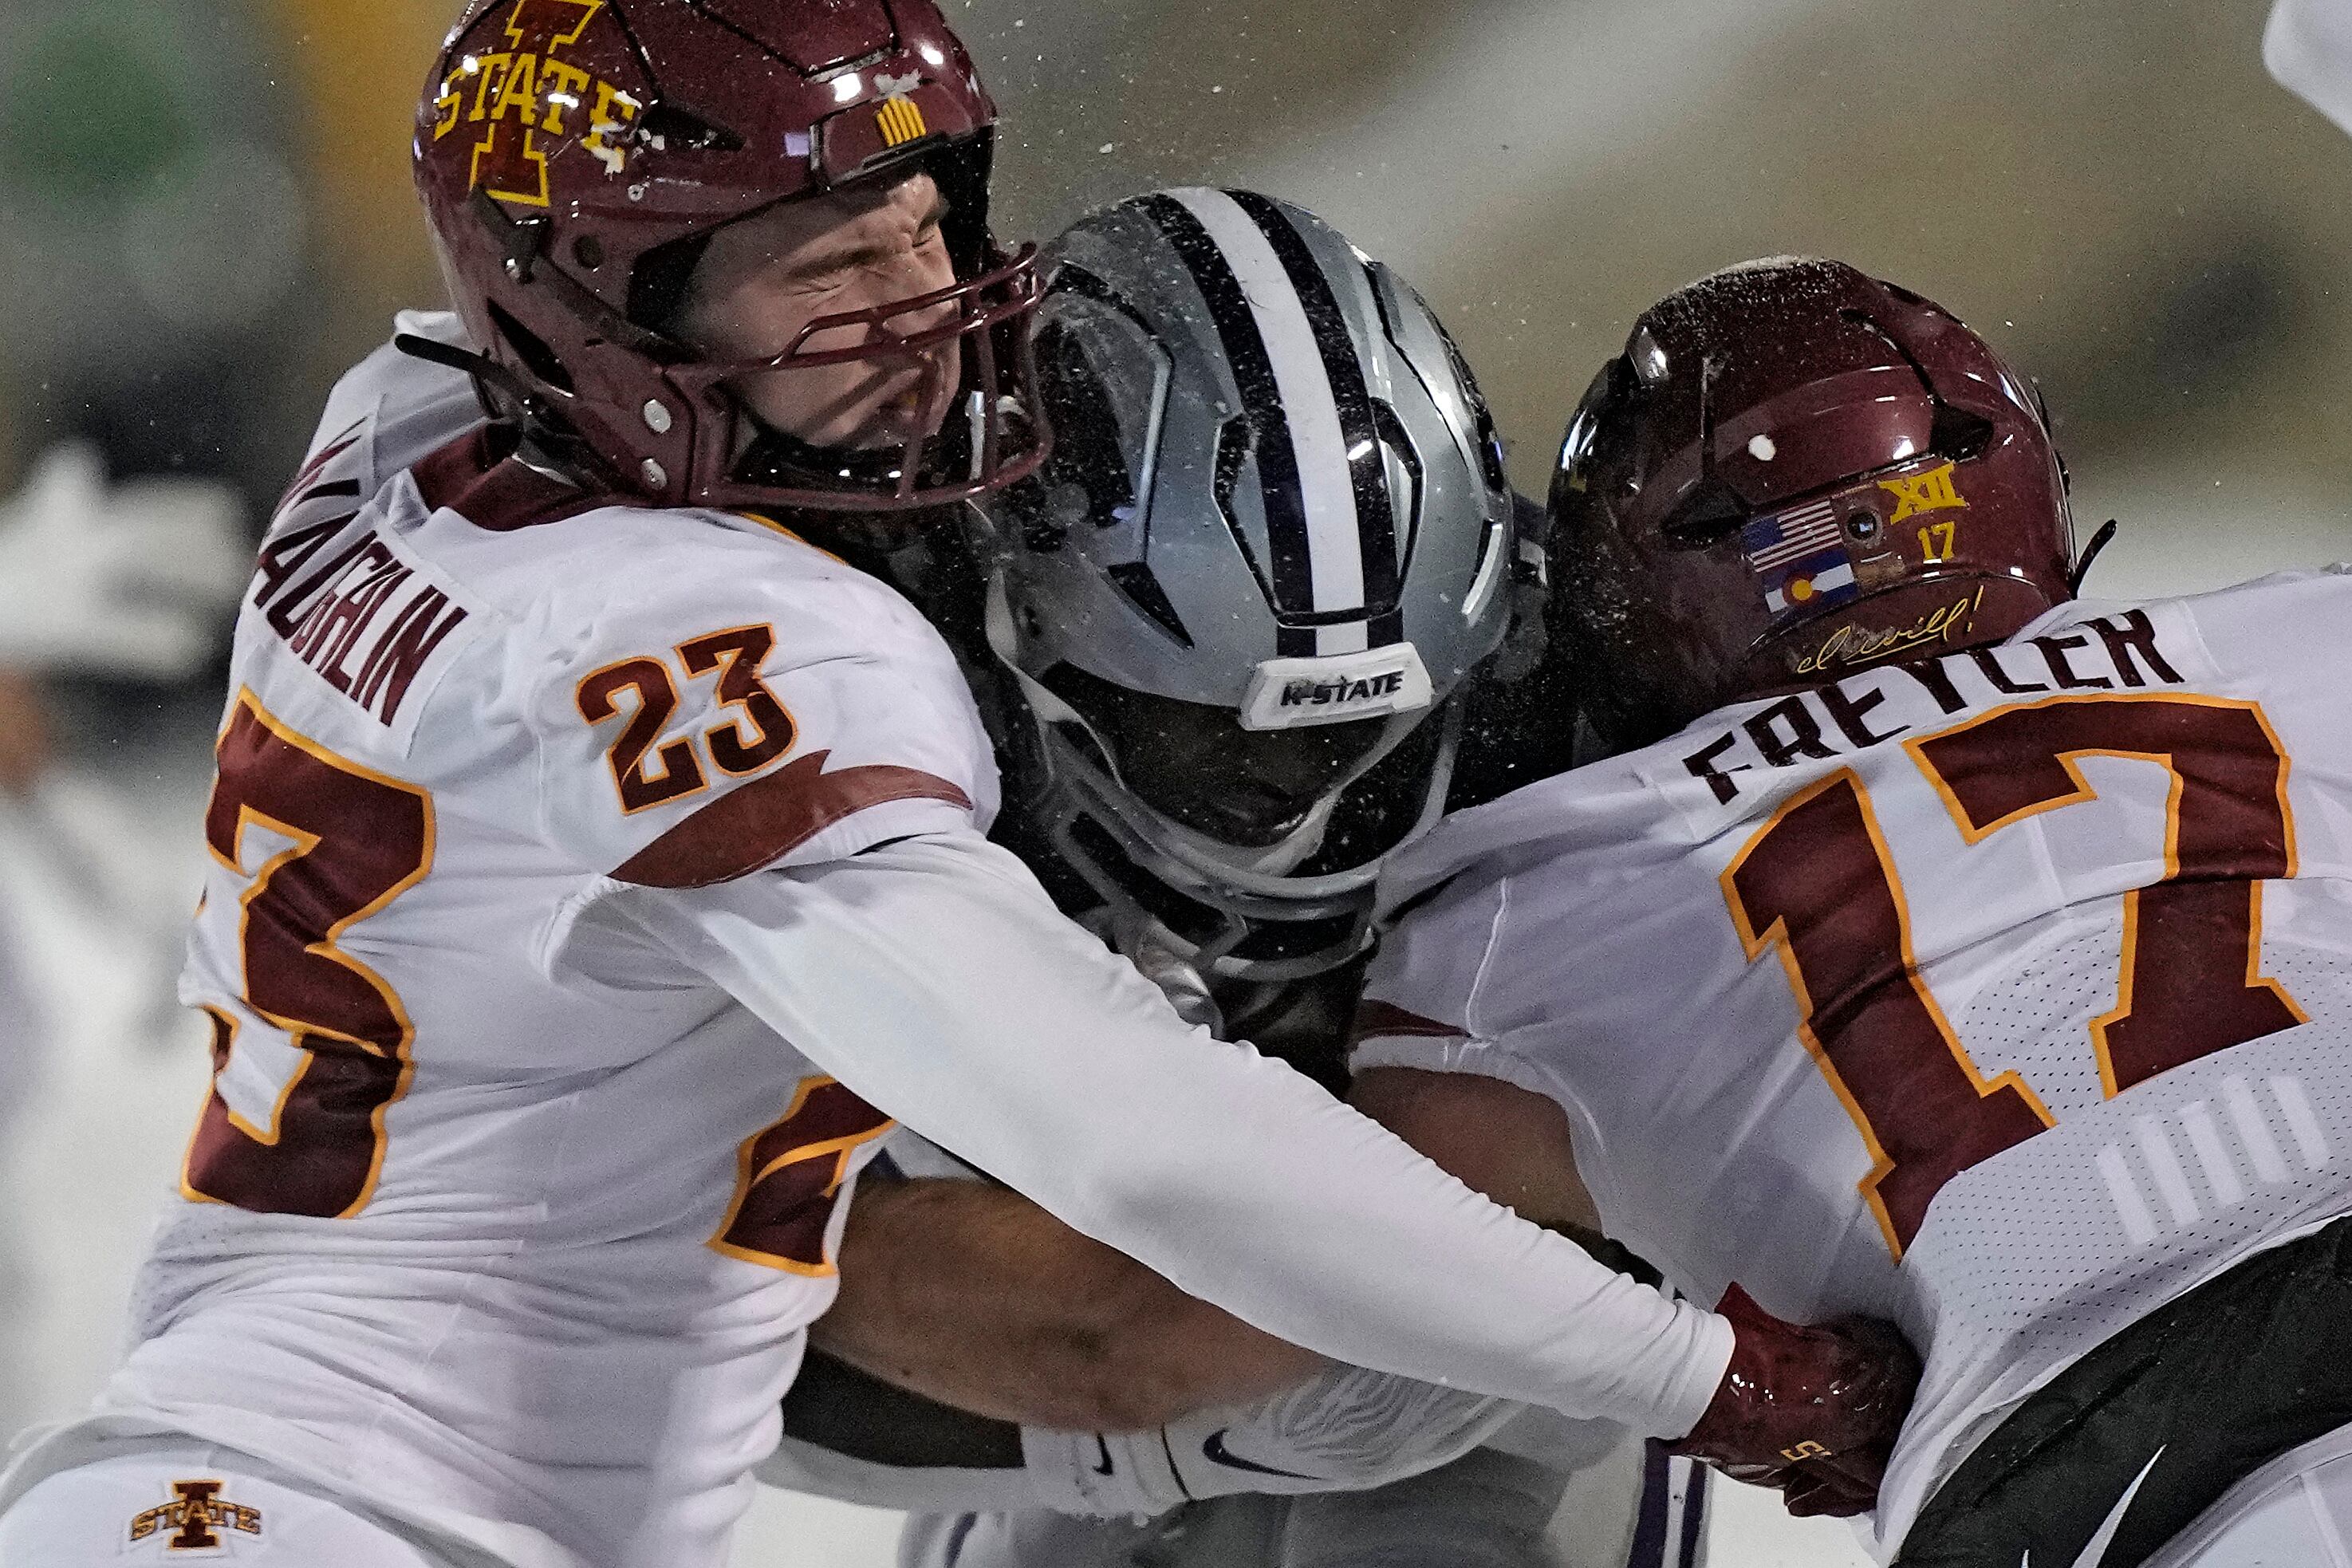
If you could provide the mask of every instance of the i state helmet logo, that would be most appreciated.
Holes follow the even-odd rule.
[[[581,147],[604,164],[608,178],[625,172],[629,151],[622,134],[631,130],[645,106],[628,92],[563,58],[604,8],[607,0],[515,0],[503,29],[510,45],[507,50],[465,56],[444,83],[433,137],[436,143],[465,125],[481,128],[472,149],[471,185],[502,201],[540,207],[551,205],[546,138],[582,133]]]

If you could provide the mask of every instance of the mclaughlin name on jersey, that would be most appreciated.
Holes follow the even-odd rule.
[[[1485,1073],[1554,1099],[1571,1119],[1580,1164],[1611,1232],[1703,1301],[1738,1281],[1771,1311],[1811,1321],[1848,1311],[1894,1317],[1927,1357],[1926,1377],[1881,1493],[1879,1543],[1891,1555],[1936,1484],[2020,1401],[2095,1344],[2235,1262],[2352,1208],[2352,766],[2342,672],[2352,666],[2352,575],[2324,572],[2144,605],[2066,605],[2002,646],[1857,675],[1816,690],[1727,708],[1658,745],[1557,776],[1451,820],[1392,865],[1383,900],[1411,907],[1375,960],[1355,1063]]]

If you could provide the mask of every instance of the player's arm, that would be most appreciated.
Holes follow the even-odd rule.
[[[869,1177],[856,1188],[839,1255],[842,1285],[835,1304],[811,1331],[816,1345],[868,1373],[940,1402],[1006,1421],[1064,1430],[1140,1431],[1209,1405],[1240,1403],[1293,1385],[1319,1368],[1322,1360],[1182,1292],[1134,1259],[1076,1231],[1018,1193],[984,1182],[939,1178],[881,1182]]]
[[[1574,1237],[1597,1238],[1601,1231],[1601,1218],[1577,1171],[1568,1120],[1555,1100],[1491,1077],[1377,1066],[1355,1075],[1349,1101],[1467,1184],[1539,1225]]]
[[[1351,1051],[1351,1101],[1475,1186],[1607,1254],[1620,1250],[1601,1237],[1598,1210],[1580,1173],[1568,1110],[1573,1091],[1543,1065],[1546,1005],[1490,984],[1499,973],[1558,982],[1556,933],[1511,919],[1510,879],[1462,868],[1391,929],[1368,974]],[[1793,1512],[1853,1515],[1868,1510],[1918,1378],[1918,1361],[1892,1324],[1855,1318],[1809,1330],[1780,1323],[1759,1336],[1751,1330],[1766,1317],[1735,1283],[1718,1307],[1740,1330],[1732,1364],[1700,1426],[1674,1445],[1673,1451],[1715,1463],[1740,1479],[1781,1489]]]
[[[981,837],[973,806],[992,788],[984,740],[950,657],[899,601],[748,535],[694,535],[707,568],[655,594],[572,606],[548,625],[585,627],[530,689],[547,831],[605,875],[560,915],[547,962],[562,967],[570,933],[646,943],[723,990],[852,1091],[1031,1197],[1067,1224],[1272,1335],[1345,1363],[1676,1436],[1707,1419],[1738,1343],[1772,1336],[1665,1298],[1472,1191],[1291,1069],[1183,1024],[1154,986],[1058,912],[1026,868]],[[595,537],[625,542],[655,524],[617,515]]]
[[[1074,1511],[1151,1512],[1186,1498],[1241,1490],[1301,1491],[1374,1486],[1442,1464],[1474,1447],[1513,1414],[1507,1404],[1396,1376],[1337,1366],[1273,1398],[1196,1413],[1140,1432],[1031,1426],[1019,1434],[1020,1463],[860,1463],[828,1448],[827,1435],[803,1422],[786,1448],[792,1463],[766,1473],[769,1480],[886,1503],[943,1486],[978,1489],[955,1495],[970,1506],[997,1508],[1041,1504]],[[1566,1119],[1553,1101],[1505,1081],[1455,1073],[1386,1068],[1364,1074],[1363,1100],[1443,1153],[1457,1173],[1490,1186],[1557,1226],[1582,1233],[1595,1224],[1592,1205],[1575,1178]],[[1838,1358],[1832,1335],[1807,1347],[1814,1363],[1834,1363],[1826,1380],[1808,1381],[1807,1394],[1835,1393],[1841,1380],[1869,1370],[1868,1356]],[[1041,1255],[1011,1270],[1013,1310],[1035,1314],[1047,1265]],[[935,1210],[895,1241],[918,1259],[940,1226],[967,1223]],[[1016,1200],[996,1193],[981,1204],[1022,1235],[1039,1224]],[[1711,1452],[1747,1452],[1722,1447],[1722,1426],[1754,1421],[1734,1400],[1712,1415]],[[1757,1384],[1757,1346],[1775,1340],[1776,1329],[1746,1342],[1745,1387]],[[954,1362],[953,1333],[943,1332],[929,1347]],[[1786,1365],[1770,1368],[1783,1387],[1806,1379]],[[958,1266],[984,1273],[992,1264],[984,1256]],[[845,1255],[845,1268],[856,1272],[859,1259]]]
[[[666,902],[681,923],[722,917],[721,900],[756,896],[755,922],[777,928],[747,953],[747,973],[824,944],[795,913],[829,897],[809,880],[825,868],[845,887],[903,884],[859,853],[891,839],[944,830],[969,836],[988,811],[991,748],[959,670],[934,632],[881,584],[817,553],[688,515],[662,526],[683,563],[661,591],[615,604],[593,578],[547,620],[556,656],[529,660],[542,680],[531,704],[546,834],[568,852],[651,906]],[[1148,1427],[1178,1412],[1253,1396],[1304,1379],[1319,1358],[1251,1330],[1022,1198],[983,1182],[861,1184],[840,1250],[846,1283],[819,1342],[851,1364],[967,1410],[1057,1426]],[[1075,932],[1056,913],[1035,914],[1025,872],[1019,886],[988,880],[972,930],[939,921],[872,938],[898,944],[928,973],[980,994],[969,1005],[943,996],[959,1026],[911,1045],[944,1076],[971,1055],[943,1050],[995,1004],[1019,1013],[1024,1002],[1005,974],[954,968],[964,941],[1013,920],[1002,946],[1020,947],[1019,921],[1034,918],[1064,941]],[[891,1002],[892,980],[869,997],[850,989],[810,993],[837,1008],[811,1035],[867,1059],[858,1036]],[[582,523],[619,539],[647,527],[637,514],[605,514]],[[913,879],[908,908],[936,881],[954,909],[953,879]],[[1089,997],[1063,1005],[1076,1024],[1094,1004]],[[803,973],[814,977],[827,962],[812,952]],[[1087,938],[1095,965],[1112,962]]]
[[[2322,111],[2341,127],[2352,132],[2352,22],[2341,6],[2327,0],[2276,0],[2265,30],[2263,51],[2265,64],[2277,80]]]
[[[627,909],[650,934],[728,991],[855,1091],[1094,1237],[1271,1333],[1339,1360],[1680,1436],[1703,1415],[1729,1359],[1729,1327],[1710,1313],[1667,1300],[1479,1195],[1282,1064],[1219,1043],[1179,1020],[1155,989],[1058,912],[1018,860],[969,833],[925,835],[817,868],[776,869],[693,890],[641,890]]]
[[[1320,1368],[1320,1359],[1186,1294],[1131,1258],[1077,1233],[1018,1194],[981,1181],[866,1181],[854,1198],[840,1255],[842,1285],[837,1303],[812,1332],[818,1345],[868,1373],[943,1403],[1004,1420],[1064,1430],[1140,1431],[1213,1405],[1241,1404],[1296,1384]],[[1454,1176],[1544,1226],[1581,1238],[1598,1235],[1599,1218],[1575,1173],[1566,1120],[1554,1101],[1492,1079],[1385,1068],[1360,1076],[1351,1100]]]
[[[1511,1407],[1328,1365],[1182,1293],[1143,1266],[1082,1236],[1012,1191],[973,1178],[879,1179],[870,1172],[858,1187],[839,1256],[843,1282],[837,1305],[812,1331],[818,1346],[878,1379],[851,1399],[821,1355],[784,1400],[785,1443],[762,1474],[770,1483],[867,1504],[938,1511],[998,1511],[1039,1506],[1095,1512],[1153,1511],[1188,1498],[1241,1489],[1361,1489],[1441,1466],[1482,1441]],[[1553,1103],[1503,1084],[1456,1076],[1397,1070],[1374,1078],[1366,1098],[1456,1174],[1560,1226],[1592,1223],[1591,1206],[1568,1170],[1566,1126]],[[1209,1441],[1250,1456],[1255,1468],[1217,1462],[1204,1450]],[[982,1423],[949,1405],[1004,1418]]]

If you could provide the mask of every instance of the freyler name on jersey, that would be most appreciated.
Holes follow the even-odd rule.
[[[2021,641],[1903,664],[1780,699],[1709,738],[1680,759],[1685,771],[1708,784],[1717,801],[1727,805],[1740,796],[1743,773],[1787,768],[1895,739],[1921,727],[1880,711],[1898,693],[1926,694],[1940,717],[2005,700],[2030,700],[2048,693],[2183,685],[2179,659],[2168,655],[2147,610],[2136,609]]]

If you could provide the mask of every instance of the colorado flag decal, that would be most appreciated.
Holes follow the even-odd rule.
[[[1794,610],[1818,608],[1843,602],[1857,595],[1855,573],[1842,550],[1813,554],[1794,563],[1768,580],[1764,595],[1767,606],[1775,616]]]

